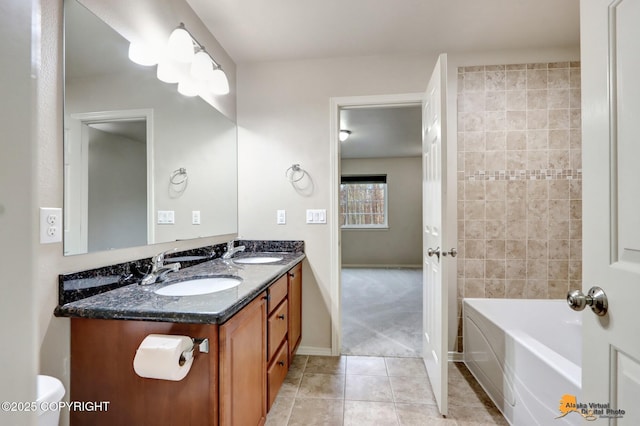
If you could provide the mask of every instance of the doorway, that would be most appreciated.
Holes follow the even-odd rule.
[[[422,313],[421,180],[421,94],[341,98],[332,99],[335,132],[349,130],[347,139],[336,143],[335,181],[336,225],[332,231],[337,250],[333,261],[339,298],[334,317],[340,319],[334,328],[334,354],[419,357],[421,349]]]
[[[64,158],[64,177],[65,183],[64,206],[64,251],[65,255],[143,245],[154,241],[153,200],[153,114],[151,110],[142,109],[84,113],[75,113],[65,117]]]

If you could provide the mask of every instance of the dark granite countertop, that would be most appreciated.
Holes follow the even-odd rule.
[[[283,257],[281,261],[264,264],[240,264],[216,259],[185,268],[177,272],[168,274],[166,281],[146,286],[131,284],[76,301],[58,306],[55,311],[56,316],[78,318],[137,320],[185,323],[196,323],[219,324],[224,322],[240,310],[289,270],[305,258],[304,252],[270,252],[266,253],[254,252],[245,252],[236,254],[233,259],[248,257],[271,256],[277,255]],[[241,284],[234,288],[209,294],[189,296],[163,296],[155,293],[159,288],[190,279],[211,276],[233,276],[242,280]]]

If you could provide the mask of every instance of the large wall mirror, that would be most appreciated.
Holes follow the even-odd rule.
[[[140,246],[150,244],[237,233],[237,135],[235,123],[199,97],[184,97],[177,92],[176,85],[163,83],[156,78],[156,67],[144,67],[129,61],[127,40],[75,0],[64,0],[65,27],[64,90],[64,254],[69,255]]]

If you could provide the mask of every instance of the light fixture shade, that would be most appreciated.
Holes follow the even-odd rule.
[[[207,52],[203,50],[199,50],[195,55],[191,64],[190,72],[192,77],[198,80],[205,80],[213,78],[212,74],[213,70],[213,66],[211,58]]]
[[[194,55],[194,49],[193,40],[189,33],[185,30],[183,24],[181,26],[175,29],[170,35],[167,48],[169,56],[173,59],[180,62],[192,62]]]
[[[222,69],[218,67],[217,69],[213,70],[209,84],[210,90],[215,94],[221,95],[225,95],[229,93],[230,89],[228,80],[226,75]]]
[[[159,61],[157,68],[157,78],[162,81],[166,83],[178,83],[180,77],[178,71],[174,65],[170,60],[166,60]]]
[[[179,82],[178,87],[178,92],[183,95],[188,97],[192,97],[198,95],[198,88],[197,84],[195,84],[193,80],[188,78],[185,78]]]
[[[349,137],[352,132],[348,130],[340,130],[339,135],[339,139],[342,143],[343,142],[349,138]]]
[[[146,66],[150,66],[158,64],[158,58],[154,51],[143,44],[139,43],[132,42],[129,47],[128,56],[131,61],[140,65]]]

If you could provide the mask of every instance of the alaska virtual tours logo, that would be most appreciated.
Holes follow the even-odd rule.
[[[568,394],[564,394],[560,400],[559,407],[560,415],[556,419],[564,417],[570,413],[574,412],[580,415],[587,421],[594,421],[600,418],[622,418],[626,411],[622,409],[613,409],[610,407],[610,403],[594,403],[596,402],[582,403],[578,402],[576,396]]]

